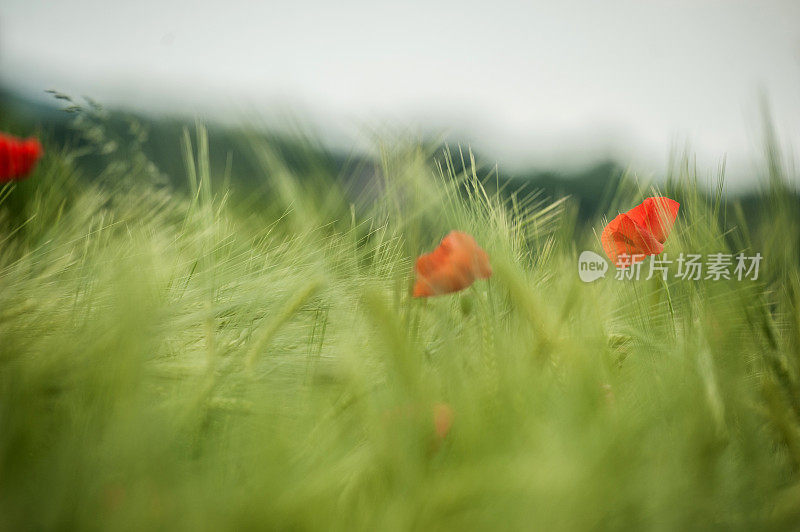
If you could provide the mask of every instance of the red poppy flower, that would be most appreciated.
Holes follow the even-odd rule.
[[[10,182],[8,181],[23,179],[31,172],[37,161],[42,156],[42,148],[38,140],[33,138],[27,139],[19,139],[6,134],[0,133],[0,183]]]
[[[435,433],[439,440],[443,440],[449,432],[453,422],[454,414],[452,407],[446,403],[436,403],[433,408],[433,418]]]
[[[416,280],[413,291],[413,297],[424,297],[452,293],[468,287],[478,278],[489,278],[492,274],[487,253],[479,246],[471,235],[460,231],[451,231],[434,251],[428,254],[421,255],[416,261]]]
[[[663,245],[673,226],[680,206],[678,202],[665,197],[652,197],[646,199],[639,205],[613,219],[604,229],[601,238],[602,245],[606,253],[614,264],[619,268],[643,260],[648,255],[657,255],[663,251]],[[624,263],[619,259],[624,255],[629,259]]]

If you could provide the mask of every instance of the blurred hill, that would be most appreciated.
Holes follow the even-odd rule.
[[[49,145],[81,153],[80,167],[89,179],[104,175],[108,159],[120,160],[120,151],[131,164],[149,164],[164,184],[186,190],[187,184],[181,141],[185,129],[194,129],[193,119],[176,116],[155,116],[105,108],[89,99],[54,93],[50,95],[52,100],[30,98],[0,87],[0,129],[21,136],[38,135]],[[266,141],[296,175],[318,173],[334,176],[344,181],[354,193],[364,190],[379,170],[380,161],[367,155],[341,152],[328,148],[312,131],[274,132],[212,124],[207,124],[210,139],[209,152],[213,176],[227,176],[235,194],[255,199],[265,192],[269,179],[249,148],[254,140]],[[494,170],[494,162],[489,154],[475,154],[488,188],[499,187],[510,197],[514,193],[520,198],[535,194],[538,199],[570,197],[576,208],[577,221],[583,223],[608,213],[608,199],[623,182],[624,169],[615,161],[603,161],[579,171],[531,170],[514,174]],[[764,211],[759,195],[751,192],[735,198],[745,216],[754,216]],[[444,158],[442,147],[432,142],[423,147],[431,158]],[[460,157],[453,157],[452,163],[459,172]]]
[[[181,154],[181,138],[185,127],[194,128],[192,119],[177,117],[152,117],[144,114],[105,109],[91,101],[55,94],[51,103],[26,97],[0,87],[0,128],[18,135],[38,134],[51,145],[85,150],[81,166],[88,176],[95,175],[103,169],[103,153],[125,149],[140,149],[172,186],[185,187],[186,172]],[[231,183],[243,193],[263,182],[263,171],[247,149],[253,137],[268,140],[271,146],[295,172],[320,171],[358,180],[370,178],[378,161],[362,154],[348,154],[329,149],[310,132],[293,134],[256,131],[209,124],[211,170],[217,175],[230,174]],[[542,197],[560,197],[568,195],[576,199],[579,219],[589,219],[597,213],[603,193],[618,184],[622,175],[622,168],[613,161],[605,161],[578,172],[532,171],[511,175],[501,171],[489,179],[490,185],[496,184],[510,194],[515,191],[520,197],[533,192]],[[485,169],[484,175],[492,173],[493,162],[490,157],[476,155],[479,165]],[[439,147],[431,144],[429,148],[431,157],[440,156]]]

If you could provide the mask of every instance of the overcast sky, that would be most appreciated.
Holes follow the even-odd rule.
[[[702,167],[713,168],[725,154],[736,182],[748,181],[758,157],[759,93],[768,94],[784,142],[800,149],[800,1],[592,0],[533,2],[498,0],[487,2],[406,0],[402,2],[306,0],[279,1],[87,0],[3,0],[0,12],[0,82],[34,95],[48,88],[92,96],[105,103],[150,109],[243,118],[256,109],[268,117],[287,107],[309,117],[340,142],[366,125],[396,124],[445,132],[469,141],[508,169],[527,164],[550,167],[565,160],[583,162],[609,154],[645,173],[662,171],[671,146],[690,141]]]

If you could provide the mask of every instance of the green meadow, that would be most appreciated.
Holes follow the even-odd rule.
[[[202,126],[185,131],[173,156],[182,166],[184,187],[170,186],[141,153],[108,146],[103,165],[82,166],[80,147],[45,143],[46,155],[28,180],[0,187],[0,530],[594,530],[793,529],[800,520],[800,226],[792,176],[775,140],[768,137],[756,210],[725,194],[723,171],[696,169],[689,157],[677,157],[657,185],[630,173],[602,194],[603,212],[586,223],[578,215],[576,201],[503,186],[494,170],[475,163],[469,151],[386,141],[373,163],[345,177],[293,162],[263,138],[241,138],[241,148],[255,163],[251,192],[230,183],[230,161],[213,156],[213,140]],[[588,284],[578,278],[578,256],[584,249],[603,254],[598,237],[607,221],[653,194],[670,196],[682,204],[664,253],[763,255],[758,279],[680,279],[673,263],[668,276],[617,281],[612,267],[605,277]],[[415,257],[433,249],[451,228],[469,232],[488,253],[495,275],[455,294],[426,299],[411,298]],[[437,433],[435,415],[445,404],[452,415],[446,434]]]

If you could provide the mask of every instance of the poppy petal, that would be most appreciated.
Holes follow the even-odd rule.
[[[426,297],[455,292],[468,287],[478,278],[489,278],[492,273],[487,253],[479,247],[472,236],[460,231],[451,231],[433,252],[420,256],[416,263],[416,280],[413,291],[414,297]]]
[[[0,133],[0,183],[23,178],[29,174],[42,154],[42,147],[38,140],[34,139],[29,139],[23,140],[4,134]]]
[[[453,422],[454,414],[452,407],[446,403],[436,403],[433,408],[433,418],[434,428],[436,435],[439,440],[443,440],[449,432]]]
[[[2,183],[10,180],[11,172],[11,156],[9,146],[0,135],[0,183]]]
[[[650,231],[636,224],[627,213],[620,214],[606,226],[601,236],[601,243],[606,253],[614,265],[618,267],[624,266],[619,257],[625,255],[632,257],[631,263],[643,260],[646,255],[658,254],[663,251],[663,244],[658,241]]]
[[[668,236],[674,224],[680,207],[679,203],[669,198],[663,197],[651,197],[646,199],[639,205],[633,208],[626,213],[633,221],[637,225],[646,229],[654,236],[657,241],[663,244]]]

